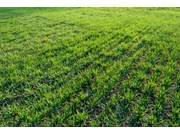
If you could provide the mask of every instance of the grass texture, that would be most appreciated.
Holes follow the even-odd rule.
[[[85,126],[103,126],[108,127],[133,126],[171,126],[175,127],[180,126],[180,34],[179,30],[180,26],[180,8],[0,8],[0,126],[23,126],[27,127],[36,126],[45,126],[49,127],[70,126],[74,127]]]

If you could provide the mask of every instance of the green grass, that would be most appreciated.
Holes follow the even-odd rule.
[[[0,126],[119,126],[180,126],[180,42],[179,38],[180,18],[180,8],[0,8]]]

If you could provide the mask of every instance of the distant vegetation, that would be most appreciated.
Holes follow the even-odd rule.
[[[180,26],[180,8],[0,8],[0,126],[119,126],[180,126],[180,34],[179,30]]]

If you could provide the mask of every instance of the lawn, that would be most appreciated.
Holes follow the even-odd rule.
[[[35,126],[44,126],[51,127],[68,126],[77,127],[81,126],[90,127],[98,126],[102,127],[143,126],[165,126],[180,127],[180,34],[179,30],[180,26],[180,8],[0,8],[0,126],[22,126],[28,127]]]

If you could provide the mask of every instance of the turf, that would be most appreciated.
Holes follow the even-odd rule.
[[[0,126],[75,126],[109,126],[113,127],[128,126],[171,126],[175,127],[180,126],[180,42],[179,38],[180,18],[180,8],[0,8]]]

